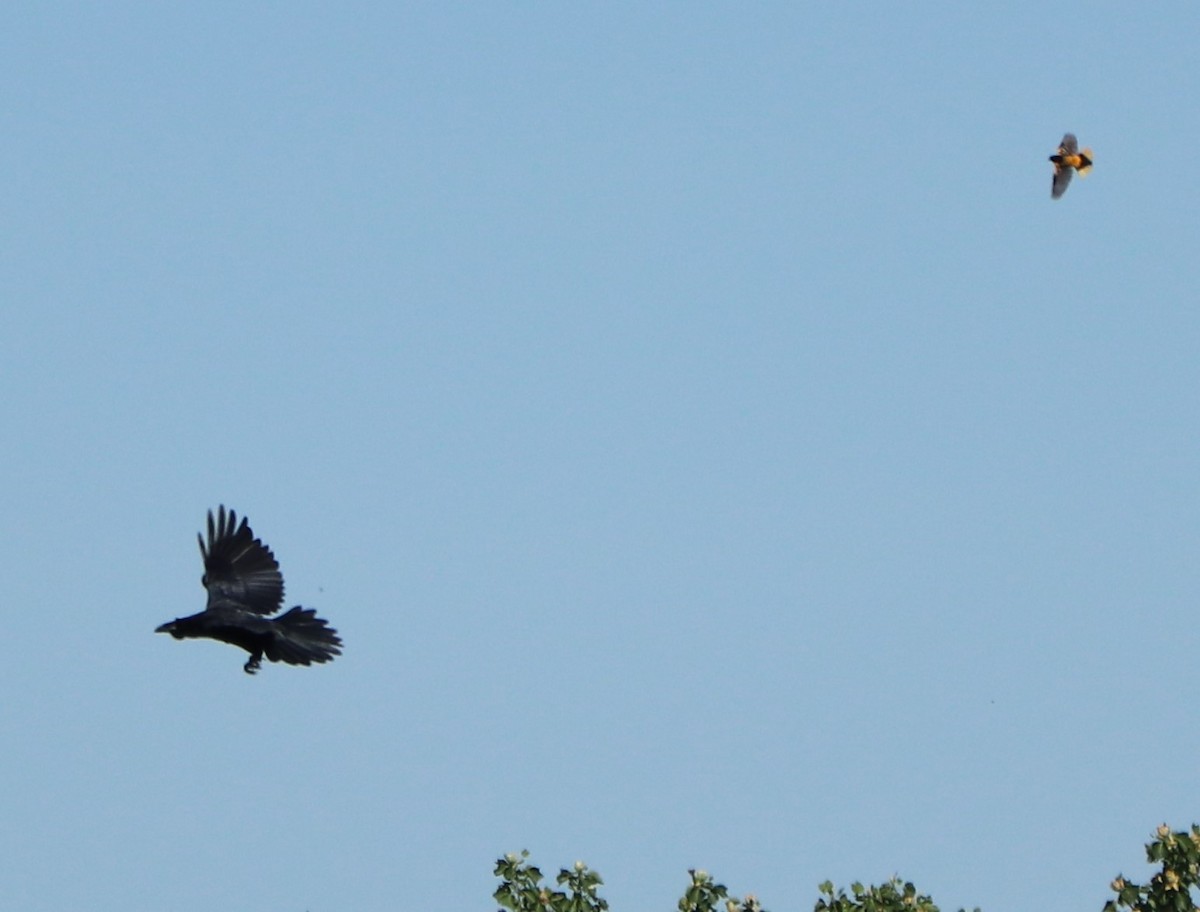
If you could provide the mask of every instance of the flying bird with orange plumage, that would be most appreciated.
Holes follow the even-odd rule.
[[[1091,148],[1086,148],[1080,153],[1075,135],[1067,132],[1063,138],[1056,154],[1050,156],[1049,160],[1054,164],[1054,171],[1051,194],[1053,199],[1058,199],[1064,194],[1075,171],[1085,177],[1093,165],[1093,154]]]

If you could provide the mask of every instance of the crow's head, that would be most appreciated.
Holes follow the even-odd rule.
[[[178,639],[184,639],[184,634],[179,624],[179,619],[162,624],[155,629],[155,633],[168,633]]]

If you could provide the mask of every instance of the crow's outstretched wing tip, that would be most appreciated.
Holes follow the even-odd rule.
[[[238,524],[237,512],[222,505],[216,511],[208,510],[208,540],[198,535],[205,571],[202,582],[208,592],[208,608],[234,608],[262,615],[274,614],[283,603],[284,585],[278,562],[270,548],[254,536],[244,515]]]

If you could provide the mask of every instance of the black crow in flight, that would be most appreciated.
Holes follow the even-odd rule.
[[[243,669],[252,675],[260,668],[262,658],[297,665],[326,662],[341,654],[341,639],[314,610],[296,606],[276,617],[269,617],[281,608],[285,588],[278,564],[271,550],[253,535],[244,516],[239,524],[236,512],[221,505],[214,521],[213,511],[208,511],[207,542],[198,535],[205,571],[202,582],[208,593],[207,607],[203,612],[160,625],[155,632],[169,633],[176,638],[211,638],[243,648],[251,654]]]

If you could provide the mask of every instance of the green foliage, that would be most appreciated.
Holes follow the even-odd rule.
[[[836,890],[829,880],[819,885],[818,890],[821,895],[815,906],[815,912],[940,912],[928,895],[919,894],[914,885],[894,877],[887,882],[878,886],[865,887],[860,883],[851,883],[849,896],[843,889]]]
[[[714,912],[723,900],[726,912],[765,912],[751,893],[744,899],[730,896],[725,886],[715,882],[705,870],[688,870],[692,881],[677,905],[679,912]]]
[[[558,890],[544,884],[542,872],[528,861],[528,851],[508,854],[496,862],[494,873],[502,882],[492,896],[503,909],[512,912],[605,912],[609,904],[597,892],[604,881],[580,860],[570,869],[561,869],[556,879]],[[827,881],[818,887],[821,896],[813,912],[940,912],[929,896],[919,894],[913,884],[894,878],[879,886],[864,887],[861,883],[852,883],[849,895]],[[725,885],[717,882],[704,870],[689,870],[691,881],[677,905],[678,912],[767,912],[752,893],[741,898],[731,895]]]
[[[1138,884],[1118,875],[1110,885],[1117,897],[1105,904],[1102,912],[1200,912],[1195,898],[1200,892],[1200,825],[1193,824],[1190,831],[1173,831],[1164,823],[1156,829],[1156,838],[1145,847],[1149,864],[1162,866],[1146,885]],[[528,851],[511,853],[498,860],[493,873],[503,881],[493,895],[504,911],[516,912],[606,912],[609,903],[597,894],[603,880],[580,860],[570,869],[561,869],[555,881],[560,890],[544,885],[542,871],[528,862]],[[827,881],[818,886],[819,897],[813,912],[940,912],[929,895],[920,894],[913,884],[895,877],[877,887],[851,883],[849,893]],[[740,900],[703,870],[689,870],[691,882],[677,905],[679,912],[723,912],[756,912],[766,912],[752,893]]]
[[[494,873],[502,882],[492,896],[502,909],[519,912],[605,912],[609,903],[598,895],[598,888],[603,882],[598,874],[578,860],[571,869],[561,869],[556,879],[556,885],[565,889],[554,889],[544,884],[542,871],[528,862],[528,851],[507,854],[496,862]],[[678,905],[679,912],[717,912],[722,903],[724,912],[765,912],[752,894],[742,899],[730,896],[725,886],[715,882],[704,870],[689,871],[691,883]]]
[[[1161,865],[1161,870],[1145,885],[1134,883],[1119,874],[1110,885],[1117,898],[1104,904],[1104,912],[1114,912],[1125,909],[1135,912],[1192,912],[1196,907],[1193,893],[1200,883],[1200,826],[1193,824],[1191,831],[1173,831],[1164,823],[1156,829],[1156,839],[1146,845],[1147,861],[1153,865]]]
[[[503,908],[515,912],[599,912],[609,909],[607,901],[597,895],[598,888],[603,882],[598,874],[579,861],[570,869],[561,869],[555,883],[566,890],[552,889],[542,884],[543,875],[538,868],[527,862],[528,850],[519,854],[509,853],[497,861],[493,874],[503,880],[492,896]]]

